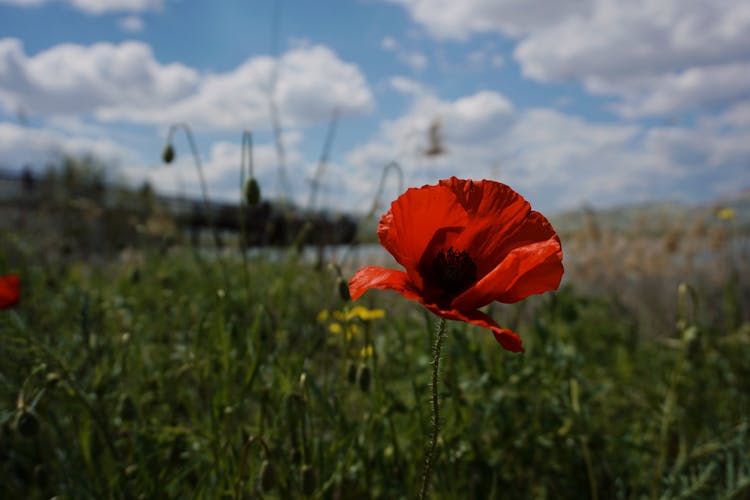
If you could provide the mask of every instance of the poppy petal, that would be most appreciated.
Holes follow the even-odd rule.
[[[356,272],[349,282],[349,289],[352,300],[358,299],[363,293],[372,288],[392,290],[411,300],[420,301],[420,295],[414,288],[407,274],[402,271],[373,266],[368,266]]]
[[[378,235],[382,245],[406,270],[415,286],[422,289],[422,279],[418,273],[419,261],[431,245],[445,245],[468,224],[467,213],[460,204],[456,203],[456,194],[445,186],[437,185],[409,189],[391,204],[390,210],[381,218],[378,228]],[[434,240],[437,234],[439,241]]]
[[[508,302],[515,302],[531,295],[557,289],[563,273],[561,244],[559,238],[555,235],[544,241],[519,246],[510,251],[496,267],[470,288],[453,300],[452,307],[459,309],[476,308],[486,305],[493,301]]]
[[[7,308],[12,306],[17,303],[20,297],[20,279],[18,275],[13,274],[0,277],[0,309]]]
[[[469,252],[477,267],[477,275],[480,279],[492,270],[512,248],[519,245],[512,243],[518,239],[517,233],[531,225],[542,226],[532,214],[529,203],[509,187],[500,183],[485,181],[476,184],[481,187],[474,190],[482,193],[482,200],[474,200],[478,205],[471,223],[455,242],[456,246]],[[525,236],[531,241],[541,241],[548,238],[550,234],[541,234],[536,237]]]
[[[537,266],[518,278],[514,285],[506,292],[497,296],[496,300],[500,302],[510,304],[523,300],[533,294],[540,294],[552,290],[556,290],[559,286],[564,270],[560,255],[553,254],[549,256],[545,262]]]
[[[490,316],[476,309],[462,310],[446,310],[440,309],[433,305],[424,304],[427,308],[437,315],[443,318],[471,323],[488,329],[492,331],[495,338],[506,350],[513,352],[524,352],[520,336],[516,333],[510,330],[501,328]]]

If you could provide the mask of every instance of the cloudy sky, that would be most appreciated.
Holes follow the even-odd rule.
[[[17,169],[26,164],[39,169],[66,154],[94,154],[106,163],[114,176],[137,184],[147,179],[163,192],[198,194],[198,183],[183,131],[176,133],[177,164],[162,166],[159,156],[171,123],[188,122],[196,137],[212,198],[237,199],[242,130],[253,130],[255,167],[264,195],[283,193],[307,207],[310,187],[334,112],[338,119],[317,205],[334,209],[368,210],[384,166],[395,159],[403,168],[406,186],[423,185],[451,175],[497,179],[514,187],[540,209],[551,211],[587,206],[604,207],[652,200],[709,201],[735,196],[750,188],[750,2],[743,0],[276,0],[0,0],[0,169]],[[277,109],[287,181],[282,179],[273,132],[272,108]],[[428,133],[437,123],[442,155],[425,155],[435,144]],[[395,175],[387,182],[386,197],[398,195]]]

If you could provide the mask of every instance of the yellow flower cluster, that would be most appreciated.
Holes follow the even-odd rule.
[[[328,323],[328,332],[338,335],[343,334],[346,340],[350,341],[361,333],[362,329],[357,320],[365,323],[385,317],[385,311],[382,309],[369,309],[360,305],[358,305],[350,309],[329,311],[325,310],[320,311],[317,316],[317,321],[321,323]],[[371,357],[372,346],[368,346]],[[369,354],[362,354],[362,357],[367,357]]]
[[[325,322],[332,318],[337,321],[341,321],[348,322],[357,319],[364,321],[371,321],[385,317],[385,311],[381,309],[369,309],[360,305],[358,305],[350,309],[342,311],[333,311],[323,310],[318,313],[317,320],[319,322]]]

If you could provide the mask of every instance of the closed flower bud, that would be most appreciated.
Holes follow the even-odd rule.
[[[337,282],[338,292],[341,298],[345,302],[351,301],[351,297],[347,280],[341,277],[338,277]]]
[[[15,425],[16,428],[20,434],[26,437],[33,437],[38,433],[39,427],[39,422],[36,416],[31,412],[22,409],[16,416]]]
[[[273,489],[276,483],[276,478],[275,469],[272,463],[268,460],[264,460],[261,465],[259,475],[260,484],[260,488],[263,493],[268,493],[272,489]]]
[[[53,388],[57,386],[61,379],[61,377],[58,373],[54,372],[51,372],[46,375],[46,381],[48,388]]]
[[[307,496],[311,496],[314,492],[316,488],[316,481],[315,474],[313,468],[309,465],[304,465],[301,469],[301,475],[302,489],[303,493]]]
[[[357,381],[360,388],[363,392],[368,392],[370,387],[371,379],[371,372],[368,366],[364,364],[360,366],[357,376]]]
[[[165,163],[169,164],[173,161],[175,156],[175,152],[173,147],[171,143],[169,143],[165,145],[165,146],[162,153],[162,158],[164,162]]]
[[[47,485],[49,477],[47,467],[43,464],[36,464],[33,470],[33,474],[34,482],[37,486],[43,487]]]
[[[120,399],[118,407],[118,410],[120,418],[125,421],[133,420],[137,415],[137,410],[135,404],[133,400],[129,395],[125,394]]]
[[[244,191],[244,196],[246,201],[249,206],[254,206],[258,204],[260,200],[260,190],[259,185],[255,177],[251,177],[245,182]]]
[[[357,368],[354,362],[349,362],[347,370],[347,379],[350,384],[355,384],[357,380]]]
[[[295,464],[299,464],[301,462],[302,456],[301,452],[298,447],[295,446],[292,450],[290,457],[291,461]]]

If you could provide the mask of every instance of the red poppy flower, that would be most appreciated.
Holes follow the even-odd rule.
[[[419,302],[434,313],[443,318],[468,322],[490,329],[504,348],[516,352],[523,351],[521,339],[515,332],[502,328],[489,316],[478,309],[494,301],[513,303],[535,294],[557,289],[563,273],[561,242],[552,226],[542,214],[532,211],[528,202],[508,186],[494,181],[472,181],[452,177],[434,186],[409,189],[393,202],[389,211],[380,220],[378,234],[381,244],[406,271],[370,266],[358,271],[349,282],[351,298],[355,300],[370,288],[394,290],[405,297]]]
[[[11,275],[0,276],[0,309],[9,308],[18,302],[20,295],[20,280],[18,275],[10,274]]]

